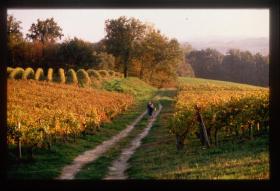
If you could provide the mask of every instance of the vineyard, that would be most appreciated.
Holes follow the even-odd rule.
[[[9,153],[13,153],[14,162],[9,171],[9,176],[23,178],[28,174],[31,178],[42,177],[53,178],[59,175],[61,169],[78,155],[92,146],[97,146],[126,127],[128,119],[132,121],[144,110],[147,102],[154,96],[155,100],[159,99],[163,106],[163,112],[151,130],[151,136],[147,138],[130,162],[132,166],[128,172],[129,176],[139,178],[148,176],[154,178],[188,178],[192,179],[209,178],[226,178],[228,172],[231,177],[268,178],[268,170],[267,137],[269,130],[269,89],[260,87],[234,83],[194,78],[179,78],[177,88],[159,90],[134,77],[124,78],[112,71],[78,69],[78,71],[71,69],[65,72],[62,68],[56,71],[50,68],[45,75],[43,69],[37,69],[35,73],[32,68],[8,68],[8,103],[7,117]],[[107,166],[111,164],[104,155],[91,166],[87,166],[82,170],[85,177],[100,174],[106,175]],[[116,148],[123,147],[122,143],[107,152],[112,153],[116,152]],[[111,161],[118,155],[107,154]],[[133,133],[141,131],[137,128]],[[104,160],[104,166],[99,166]],[[139,125],[146,123],[142,120]],[[98,171],[89,170],[91,167]],[[234,168],[237,164],[241,168]],[[135,105],[138,111],[134,112]],[[148,158],[146,153],[150,153]],[[131,139],[128,135],[127,140]]]
[[[87,134],[94,134],[98,132],[102,123],[110,121],[118,114],[126,110],[133,102],[134,98],[130,95],[123,93],[109,92],[101,90],[97,90],[92,88],[80,88],[73,85],[69,85],[56,83],[50,83],[46,81],[39,82],[32,80],[8,80],[7,90],[8,97],[7,108],[8,140],[9,144],[15,145],[19,146],[19,142],[24,147],[28,148],[32,158],[32,149],[44,147],[50,149],[53,143],[57,143],[73,141],[78,137]],[[30,69],[29,74],[22,75],[27,77],[34,73]],[[17,76],[17,73],[11,71],[10,75]],[[84,72],[76,72],[82,76]],[[36,74],[38,74],[42,70],[37,70]],[[70,73],[75,74],[72,70]],[[18,69],[17,70],[22,72],[22,70]]]
[[[177,149],[182,149],[188,136],[195,135],[200,139],[202,144],[209,147],[211,145],[218,145],[220,140],[229,139],[236,139],[243,141],[268,132],[269,112],[269,94],[268,89],[232,83],[232,85],[214,82],[210,80],[206,81],[200,80],[191,80],[195,82],[190,83],[185,79],[181,79],[179,86],[179,92],[176,99],[175,112],[171,120],[170,132],[176,136]]]

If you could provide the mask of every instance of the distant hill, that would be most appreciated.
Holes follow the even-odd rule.
[[[254,54],[258,52],[265,56],[268,55],[269,51],[269,39],[265,37],[255,38],[244,38],[238,37],[234,38],[218,37],[213,37],[215,38],[211,38],[191,39],[186,42],[192,45],[191,46],[195,49],[200,49],[213,48],[224,54],[230,49],[234,48],[235,49],[239,49],[243,51],[247,50]]]

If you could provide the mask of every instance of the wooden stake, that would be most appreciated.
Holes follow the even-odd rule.
[[[204,139],[205,142],[207,147],[209,148],[210,146],[209,138],[208,137],[206,128],[202,117],[199,111],[199,109],[197,105],[196,104],[196,108],[199,122],[201,127],[203,131]]]
[[[19,155],[19,159],[23,158],[22,157],[22,153],[21,144],[20,138],[18,138],[18,143]],[[19,121],[18,126],[19,132],[20,130],[21,125]]]

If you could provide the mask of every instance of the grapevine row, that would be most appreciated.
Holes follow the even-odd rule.
[[[177,142],[177,149],[181,149],[188,136],[195,135],[201,140],[202,144],[205,144],[205,140],[202,133],[202,125],[198,118],[201,114],[211,144],[219,145],[219,140],[223,140],[229,137],[240,140],[244,140],[247,138],[252,138],[264,132],[267,132],[269,125],[269,95],[268,90],[255,88],[242,88],[233,90],[224,86],[212,85],[206,85],[200,86],[187,84],[179,89],[182,89],[177,96],[175,109],[176,111],[173,115],[170,126],[170,132],[176,136]]]
[[[99,130],[103,123],[112,120],[118,114],[126,110],[133,102],[133,97],[129,95],[86,88],[79,88],[72,86],[65,86],[64,84],[52,83],[39,83],[35,81],[27,80],[8,80],[7,124],[8,130],[7,138],[10,145],[17,145],[20,141],[22,146],[31,150],[37,147],[50,149],[53,144],[62,142],[75,141],[77,137],[89,134],[96,134]],[[82,69],[78,74],[85,72]]]

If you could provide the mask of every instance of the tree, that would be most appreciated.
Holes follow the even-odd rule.
[[[181,63],[180,62],[177,68],[177,75],[179,76],[183,76],[194,77],[194,72],[191,65],[190,64],[188,58],[187,58],[189,54],[192,50],[192,46],[188,43],[182,43],[180,46],[183,52],[183,59]]]
[[[17,21],[12,15],[8,15],[7,22],[7,30],[8,42],[17,41],[22,40],[23,39],[23,35],[21,31],[22,27],[19,25],[23,22],[19,21]]]
[[[8,66],[16,66],[18,63],[17,55],[17,51],[15,50],[19,50],[22,44],[23,39],[23,35],[21,31],[22,27],[20,26],[21,22],[22,21],[17,21],[12,15],[8,15],[7,20],[7,37],[8,55]]]
[[[107,52],[102,52],[98,53],[94,52],[95,60],[95,68],[99,69],[110,70],[114,70],[115,64],[115,57],[111,54],[105,53]]]
[[[222,62],[223,58],[223,55],[219,52],[217,50],[208,48],[209,49],[203,50],[196,50],[192,51],[188,54],[187,58],[191,65],[194,71],[196,77],[200,77],[214,79],[218,79],[222,72],[220,69],[221,69]]]
[[[257,53],[254,57],[254,59],[256,63],[256,75],[258,78],[258,84],[262,85],[263,86],[268,86],[269,82],[269,61],[268,56],[262,56],[261,54]]]
[[[132,58],[132,53],[135,45],[134,44],[142,38],[145,30],[145,26],[142,22],[137,19],[133,18],[127,18],[123,16],[117,19],[107,20],[105,22],[105,30],[106,32],[105,41],[108,52],[112,54],[116,57],[118,57],[123,66],[123,72],[125,77],[129,76],[128,75],[128,71],[129,63],[131,62]]]
[[[69,68],[88,68],[93,67],[95,56],[93,50],[94,52],[93,46],[91,43],[84,41],[75,37],[74,39],[70,39],[66,40],[61,44],[60,53],[61,58],[62,62],[66,63],[66,67]]]
[[[27,38],[31,39],[33,41],[39,41],[43,44],[48,43],[54,43],[57,39],[61,39],[62,35],[63,37],[62,30],[54,20],[55,19],[51,18],[49,19],[43,20],[37,19],[37,23],[32,23],[32,24],[29,30],[30,33],[27,34]]]
[[[231,81],[241,83],[245,83],[255,85],[268,86],[269,70],[268,57],[262,55],[258,53],[255,55],[248,51],[241,51],[238,49],[230,49],[225,56],[213,49],[205,49],[207,50],[193,51],[187,56],[192,66],[195,73],[196,77],[201,77],[205,78],[222,80],[227,81]]]
[[[149,29],[145,34],[144,38],[138,43],[136,47],[134,65],[137,66],[138,73],[140,78],[151,83],[156,86],[161,87],[175,80],[176,78],[176,71],[179,63],[183,62],[183,57],[182,50],[179,44],[176,39],[169,39],[163,35],[158,30],[154,29],[153,30]]]
[[[147,60],[143,60],[145,65],[146,70],[147,71],[141,72],[146,74],[145,78],[149,80],[150,82],[154,76],[153,76],[158,66],[163,64],[164,61],[166,61],[167,56],[166,52],[167,48],[168,40],[165,36],[161,35],[160,31],[152,30],[154,31],[152,31],[146,35],[142,43],[142,49],[144,52],[145,56]]]

